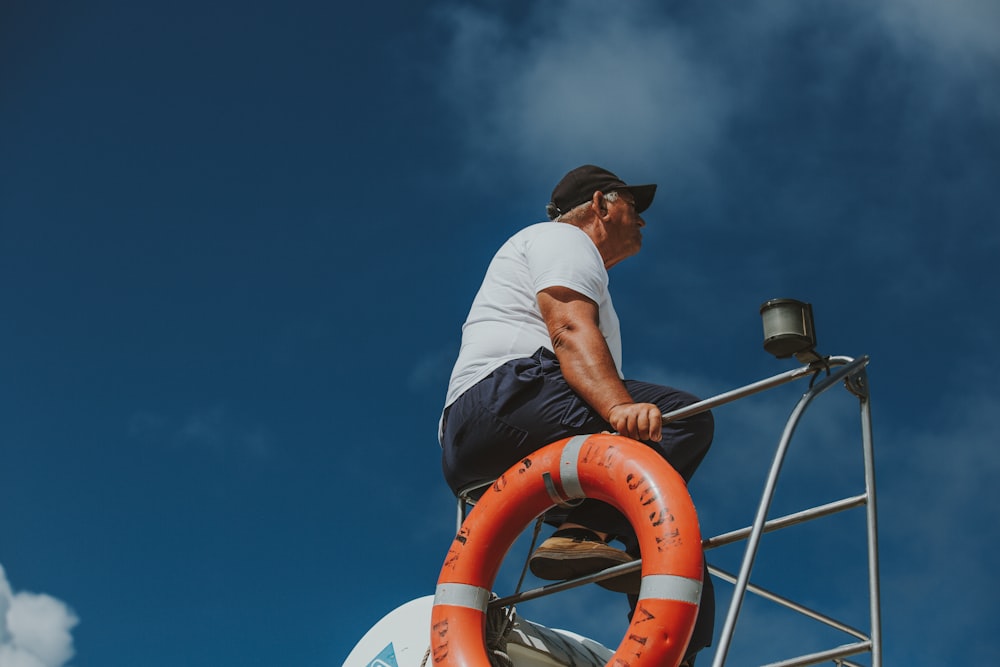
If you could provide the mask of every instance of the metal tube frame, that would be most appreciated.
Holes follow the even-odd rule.
[[[803,614],[849,633],[862,640],[854,644],[776,663],[772,667],[797,667],[845,658],[858,653],[872,652],[872,667],[882,666],[880,604],[874,462],[869,396],[866,371],[868,356],[855,360],[844,357],[826,359],[827,376],[813,385],[800,399],[790,416],[778,445],[756,514],[748,534],[741,530],[740,535],[746,534],[747,543],[740,571],[735,580],[735,588],[714,657],[713,667],[721,667],[725,664],[739,614],[748,589],[759,594],[762,589],[750,589],[749,578],[763,533],[769,529],[776,529],[818,518],[863,503],[866,509],[870,634],[866,635],[801,606],[768,593],[765,597]],[[794,520],[787,518],[768,523],[767,516],[775,491],[779,475],[795,431],[805,411],[814,399],[841,381],[860,400],[865,482],[865,494],[802,512],[794,516]],[[834,364],[842,366],[834,372],[829,371]],[[713,539],[721,543],[726,536]],[[714,540],[708,540],[709,547]]]
[[[870,651],[872,667],[882,667],[882,645],[874,456],[871,416],[866,369],[870,359],[866,356],[856,359],[841,357],[829,357],[716,396],[663,415],[664,421],[674,421],[811,375],[814,381],[793,409],[779,441],[752,526],[703,540],[705,550],[744,540],[747,544],[739,573],[735,576],[710,566],[711,575],[734,583],[735,588],[723,628],[719,636],[712,667],[723,667],[730,648],[737,620],[748,591],[853,636],[856,642],[831,649],[770,664],[765,667],[802,667],[832,661],[845,667],[859,667],[845,658]],[[864,505],[866,509],[868,586],[870,629],[867,634],[813,610],[751,584],[749,578],[763,534]],[[851,393],[858,397],[860,404],[865,483],[865,493],[768,521],[767,516],[776,489],[777,481],[795,430],[805,411],[814,399],[841,381]],[[634,561],[587,576],[543,586],[492,601],[489,606],[504,606],[545,596],[640,569],[642,561]],[[461,494],[458,503],[458,527],[464,520],[467,507],[476,503],[469,494]],[[825,370],[826,376],[815,381]]]

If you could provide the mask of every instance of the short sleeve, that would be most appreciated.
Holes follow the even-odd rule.
[[[607,290],[608,276],[599,252],[588,235],[576,227],[563,223],[551,223],[533,238],[526,249],[526,258],[532,284],[536,294],[547,288],[557,286],[570,288],[600,304]]]

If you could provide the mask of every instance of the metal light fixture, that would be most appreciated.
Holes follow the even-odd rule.
[[[822,358],[815,352],[816,338],[811,304],[788,298],[771,299],[760,306],[760,310],[764,329],[764,349],[779,359],[794,356],[801,362],[809,364]]]

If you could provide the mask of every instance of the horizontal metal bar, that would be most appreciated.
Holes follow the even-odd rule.
[[[547,596],[553,594],[588,584],[593,583],[641,569],[642,562],[640,558],[630,562],[610,567],[595,573],[539,587],[494,600],[489,603],[489,607],[502,607]]]
[[[662,414],[663,422],[668,422],[687,417],[730,402],[815,374],[829,367],[842,365],[854,362],[853,358],[845,356],[826,357],[822,362],[815,362],[717,395],[682,408]]]
[[[857,654],[871,651],[871,641],[865,641],[854,644],[846,645],[825,651],[819,652],[765,665],[764,667],[804,667],[810,665],[814,665]]]
[[[764,532],[772,532],[777,530],[834,514],[838,512],[862,506],[867,502],[867,494],[862,494],[850,497],[767,521],[764,525]],[[736,542],[747,538],[752,531],[752,527],[746,527],[703,540],[703,549],[708,550]]]

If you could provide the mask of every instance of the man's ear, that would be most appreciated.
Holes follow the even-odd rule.
[[[594,191],[591,202],[594,210],[602,219],[608,215],[608,206],[604,194],[600,191]]]

